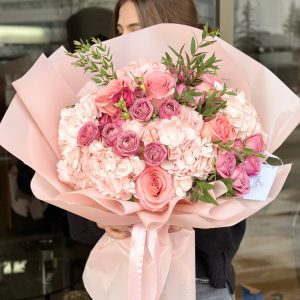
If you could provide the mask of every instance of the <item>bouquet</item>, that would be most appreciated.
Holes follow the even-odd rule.
[[[17,93],[0,126],[1,144],[36,171],[32,184],[33,191],[38,198],[101,224],[112,225],[134,224],[131,238],[120,241],[114,240],[105,235],[91,252],[84,274],[85,287],[93,299],[122,299],[128,295],[128,299],[195,299],[194,242],[193,227],[208,228],[231,226],[253,214],[276,198],[290,170],[290,165],[279,166],[265,198],[262,202],[251,198],[251,179],[258,175],[263,176],[265,165],[261,163],[279,146],[299,122],[300,100],[269,71],[217,37],[218,32],[210,33],[181,25],[162,24],[102,43],[97,41],[94,46],[77,41],[77,51],[67,56],[64,49],[60,49],[49,58],[41,57],[24,77],[14,83]],[[167,233],[170,224],[186,228],[171,234]],[[85,68],[86,75],[73,65]],[[91,85],[91,78],[97,83]]]
[[[162,59],[162,63],[142,61],[135,62],[115,72],[112,59],[106,47],[97,39],[93,47],[88,43],[76,42],[77,52],[69,55],[78,60],[74,63],[95,75],[94,80],[100,87],[82,97],[74,106],[63,109],[59,126],[58,136],[61,158],[58,164],[59,179],[77,190],[93,188],[106,196],[126,201],[138,202],[144,210],[154,212],[164,211],[171,201],[185,199],[193,202],[202,201],[207,203],[218,204],[212,189],[217,186],[220,191],[218,196],[242,196],[250,190],[250,176],[259,174],[265,147],[265,135],[262,131],[255,109],[243,92],[236,93],[231,89],[227,89],[226,84],[217,75],[217,57],[213,54],[206,59],[206,53],[200,50],[215,42],[209,37],[215,37],[218,32],[208,33],[204,27],[201,43],[194,36],[191,41],[190,54],[183,54],[184,47],[178,52],[172,48],[175,59],[167,52]]]

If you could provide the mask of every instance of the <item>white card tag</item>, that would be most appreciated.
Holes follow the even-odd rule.
[[[267,198],[272,186],[276,176],[278,168],[277,166],[272,166],[264,164],[261,166],[261,170],[260,173],[256,176],[250,176],[250,184],[251,188],[250,192],[244,195],[244,199],[261,201],[265,201]]]

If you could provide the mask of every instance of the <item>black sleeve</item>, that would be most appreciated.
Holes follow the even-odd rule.
[[[81,242],[87,244],[93,245],[97,243],[104,233],[104,230],[100,229],[97,225],[96,223],[69,212],[67,212],[70,231],[70,235],[73,240]]]
[[[246,225],[246,220],[243,221],[233,226],[220,228],[201,230],[203,229],[195,229],[195,237],[196,249],[201,252],[205,254],[212,255],[218,255],[222,253],[229,253],[229,255],[233,257],[237,251],[239,247],[243,237],[245,233]]]
[[[35,173],[33,169],[32,169],[21,161],[19,160],[18,159],[17,166],[18,172],[17,179],[17,183],[19,188],[22,192],[23,193],[27,195],[33,196],[33,195],[30,184],[33,177]]]
[[[232,293],[234,292],[235,284],[235,273],[232,264],[232,260],[236,253],[239,247],[245,232],[246,226],[246,220],[245,220],[231,227],[227,227],[201,230],[203,229],[195,229],[195,238],[196,270],[196,276],[199,278],[209,278],[212,286],[215,288],[224,288],[228,284]]]

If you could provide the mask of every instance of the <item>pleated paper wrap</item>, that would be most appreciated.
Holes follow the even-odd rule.
[[[109,225],[134,224],[132,237],[121,241],[113,240],[105,235],[92,250],[85,269],[84,276],[85,287],[94,300],[113,300],[117,299],[142,300],[195,300],[195,283],[194,236],[192,227],[207,228],[230,226],[250,216],[274,200],[280,191],[292,165],[281,165],[267,200],[262,202],[236,198],[232,199],[218,199],[218,206],[201,203],[193,204],[187,201],[174,199],[165,212],[157,214],[143,211],[139,203],[121,201],[103,196],[93,189],[75,191],[58,180],[56,165],[60,157],[57,140],[60,112],[64,107],[75,103],[79,100],[78,93],[91,78],[80,70],[71,65],[72,59],[65,55],[65,49],[61,48],[48,58],[42,55],[25,75],[13,83],[17,93],[0,125],[0,144],[36,171],[32,183],[32,187],[35,197],[96,222]],[[300,99],[274,75],[264,67],[222,40],[218,38],[216,43],[208,47],[208,53],[215,52],[217,58],[222,60],[219,64],[221,78],[227,80],[227,85],[244,91],[251,100],[257,111],[264,129],[269,134],[267,149],[270,153],[279,147],[300,121]],[[171,24],[161,24],[124,36],[107,41],[112,53],[115,69],[119,69],[138,59],[148,59],[160,62],[161,58],[168,49],[168,45],[178,50],[184,44],[189,45],[192,35],[201,36],[201,30],[186,26]],[[188,228],[171,234],[167,230],[170,224]]]

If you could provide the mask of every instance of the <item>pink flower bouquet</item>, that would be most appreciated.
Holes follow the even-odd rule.
[[[131,238],[120,241],[114,240],[105,235],[91,252],[84,274],[84,284],[93,299],[139,299],[195,299],[194,237],[192,228],[213,228],[233,225],[256,212],[276,198],[290,170],[291,165],[281,165],[278,169],[272,186],[265,201],[245,200],[251,189],[250,178],[260,174],[263,162],[286,138],[300,121],[300,100],[279,80],[265,68],[212,34],[182,25],[162,24],[102,43],[93,45],[77,43],[77,52],[68,56],[60,49],[48,58],[42,56],[25,76],[14,83],[17,93],[0,126],[1,145],[32,167],[36,172],[31,187],[38,198],[101,224],[110,225],[123,225],[134,224]],[[185,229],[169,234],[167,229],[171,224]],[[86,75],[73,65],[85,68]]]

